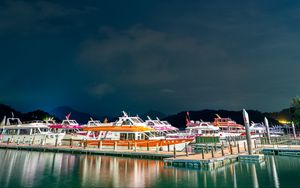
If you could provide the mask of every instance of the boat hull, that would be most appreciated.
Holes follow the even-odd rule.
[[[55,145],[56,141],[56,137],[57,139],[57,144],[60,145],[62,144],[62,140],[64,136],[65,135],[59,134],[57,136],[53,134],[48,135],[46,134],[37,134],[33,135],[1,135],[1,142],[6,142],[22,144],[34,144],[51,145]]]
[[[103,149],[114,149],[116,148],[122,150],[134,149],[141,150],[151,150],[155,150],[157,149],[161,151],[174,151],[174,147],[176,151],[182,151],[185,147],[186,145],[190,143],[193,139],[175,139],[173,140],[87,140],[87,145],[92,146],[98,146],[101,144]]]

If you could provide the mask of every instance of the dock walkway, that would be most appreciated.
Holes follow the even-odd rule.
[[[25,150],[33,151],[46,152],[58,152],[63,153],[84,154],[104,155],[113,156],[128,157],[137,158],[158,159],[168,158],[173,156],[173,152],[156,151],[152,150],[148,151],[140,150],[119,150],[103,149],[87,147],[86,148],[82,147],[75,146],[69,147],[71,146],[55,146],[57,147],[50,145],[37,145],[19,144],[19,145],[12,143],[8,144],[4,143],[0,143],[0,149],[4,149]],[[181,156],[186,154],[183,152],[177,152],[177,156]]]
[[[193,155],[186,156],[186,155],[179,156],[175,158],[173,156],[169,158],[164,159],[164,162],[165,166],[173,166],[188,167],[206,169],[213,169],[221,167],[231,163],[233,163],[239,160],[239,158],[242,158],[242,160],[255,161],[260,161],[264,158],[263,157],[262,155],[257,155],[249,156],[247,152],[247,149],[242,145],[240,146],[233,146],[225,148],[222,150],[216,150],[212,149],[212,150]],[[254,152],[258,152],[261,148],[256,148],[255,147]]]

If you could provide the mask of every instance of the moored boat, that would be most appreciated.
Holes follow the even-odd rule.
[[[183,150],[186,144],[190,143],[193,139],[167,139],[163,136],[157,136],[158,132],[154,129],[150,127],[141,119],[137,116],[128,116],[127,113],[123,112],[123,116],[119,117],[119,119],[115,122],[110,125],[96,126],[87,126],[83,127],[83,131],[88,131],[88,134],[94,134],[99,136],[95,139],[91,139],[90,137],[87,137],[87,144],[97,146],[101,140],[102,148],[112,148],[116,145],[121,149],[126,149],[130,148],[135,147],[141,150],[150,150],[157,149],[164,151],[171,151],[175,148],[178,152],[179,151]]]
[[[70,119],[71,112],[65,117],[67,118],[60,123],[53,122],[53,123],[48,125],[48,126],[52,132],[59,133],[63,133],[65,134],[63,139],[66,140],[72,139],[77,140],[81,140],[85,138],[86,138],[87,132],[82,130],[82,127],[84,126],[81,125],[75,120]],[[64,141],[63,144],[66,144]]]
[[[245,129],[243,125],[237,123],[233,120],[229,118],[222,118],[217,114],[216,113],[216,118],[214,118],[214,122],[212,124],[215,126],[220,128],[220,138],[225,139],[223,138],[234,136],[241,136],[245,135]]]
[[[45,122],[41,121],[33,121],[25,123],[22,123],[20,119],[18,118],[13,117],[9,118],[4,117],[0,127],[0,134],[1,138],[0,138],[2,142],[12,142],[22,144],[43,144],[56,145],[54,144],[60,145],[65,134],[63,133],[55,133],[51,132]]]

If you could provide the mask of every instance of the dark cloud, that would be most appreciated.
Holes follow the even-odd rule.
[[[59,105],[71,105],[86,111],[117,113],[125,108],[134,111],[145,111],[149,109],[156,109],[169,113],[187,109],[220,108],[233,109],[250,108],[269,111],[278,110],[289,105],[289,100],[300,92],[298,72],[300,67],[299,56],[299,3],[292,1],[223,1],[171,1],[124,1],[104,2],[92,1],[68,3],[67,1],[29,1],[16,0],[1,2],[0,7],[0,50],[5,53],[1,56],[2,78],[0,82],[1,102],[10,103],[23,109],[34,108],[39,106],[49,108]]]

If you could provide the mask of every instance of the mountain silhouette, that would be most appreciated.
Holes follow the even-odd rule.
[[[22,113],[5,104],[0,104],[0,119],[4,117],[11,117],[13,112],[15,117],[19,117],[22,121],[37,120],[41,120],[47,117],[55,117],[56,120],[61,120],[65,119],[65,116],[71,112],[71,116],[70,119],[75,119],[81,124],[85,124],[91,118],[103,121],[106,117],[110,121],[116,121],[117,117],[98,116],[92,115],[88,113],[78,111],[68,106],[61,106],[56,108],[49,112],[46,112],[42,110],[37,110],[30,112]],[[243,118],[242,111],[215,110],[210,110],[206,109],[206,110],[193,111],[189,111],[190,119],[193,120],[214,121],[215,114],[218,114],[222,117],[228,117],[232,119],[238,123],[243,125]],[[284,109],[279,112],[262,112],[255,110],[247,110],[249,115],[250,121],[259,122],[263,122],[264,117],[268,117],[270,125],[275,125],[280,123],[277,120],[281,119],[290,120],[290,109]],[[139,116],[146,121],[148,115],[153,119],[157,117],[163,120],[166,120],[176,127],[183,129],[186,127],[186,111],[180,112],[176,114],[168,116],[161,112],[153,110],[149,110],[149,111]]]

